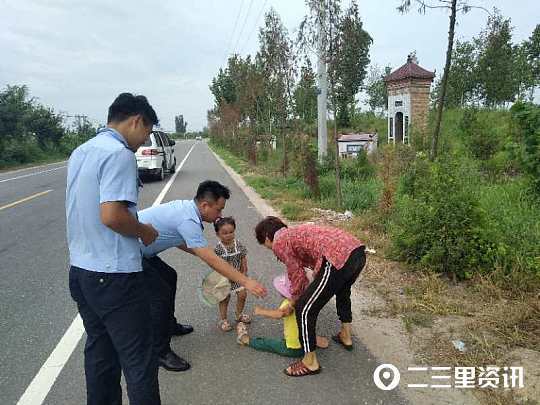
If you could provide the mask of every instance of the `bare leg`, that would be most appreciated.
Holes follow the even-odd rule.
[[[316,346],[319,348],[324,349],[328,348],[329,344],[328,338],[320,336],[316,336]]]
[[[230,294],[226,299],[220,302],[219,303],[220,320],[226,320],[227,318],[228,306],[230,299]]]
[[[311,370],[316,370],[320,367],[315,351],[311,352],[309,352],[305,354],[303,359],[302,360],[302,361],[306,366],[308,368]]]
[[[237,292],[236,313],[236,319],[238,320],[239,318],[242,314],[244,310],[246,302],[247,296],[247,291],[244,289]]]
[[[352,345],[351,323],[343,323],[342,322],[341,327],[339,334],[341,341],[346,345]]]

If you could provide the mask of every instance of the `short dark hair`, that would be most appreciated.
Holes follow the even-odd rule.
[[[196,202],[200,202],[204,200],[214,202],[216,202],[219,198],[223,198],[227,201],[230,197],[230,192],[228,188],[216,181],[210,180],[206,180],[199,184],[195,198]]]
[[[138,95],[136,96],[131,93],[121,93],[114,101],[109,108],[108,115],[108,123],[116,122],[120,122],[125,120],[132,116],[141,115],[146,126],[157,125],[159,121],[153,108],[149,103],[146,97],[142,95]]]
[[[283,228],[287,228],[287,225],[280,219],[274,216],[267,216],[256,225],[255,230],[256,238],[260,245],[264,244],[266,238],[273,242],[275,233],[279,230]]]
[[[232,225],[235,230],[236,228],[236,223],[234,218],[229,216],[230,217],[221,217],[217,219],[214,223],[214,228],[216,233],[218,233],[221,227],[225,226],[226,225]]]

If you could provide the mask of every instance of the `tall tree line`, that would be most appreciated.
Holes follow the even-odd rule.
[[[450,69],[446,105],[450,107],[460,107],[471,105],[490,107],[501,107],[517,100],[532,100],[535,87],[540,86],[540,24],[536,26],[530,37],[516,44],[512,40],[512,31],[511,20],[502,16],[498,11],[488,18],[487,26],[480,32],[478,36],[469,41],[457,41],[453,54],[453,62]],[[436,85],[436,92],[440,87],[440,80]]]
[[[298,38],[291,38],[278,13],[272,8],[265,16],[264,24],[259,31],[259,48],[255,55],[243,57],[237,54],[230,56],[225,67],[220,68],[209,87],[214,97],[214,106],[208,113],[209,129],[213,138],[240,152],[247,152],[252,163],[257,160],[256,143],[268,144],[274,137],[282,154],[282,170],[285,175],[289,165],[290,143],[301,133],[315,134],[317,118],[317,93],[316,75],[311,63],[319,36],[323,36],[323,56],[326,62],[330,80],[329,111],[334,119],[334,135],[337,135],[337,126],[348,127],[357,103],[356,97],[363,85],[369,63],[369,49],[373,40],[364,29],[357,4],[354,0],[347,9],[342,9],[339,0],[322,1],[318,0],[306,0],[308,14],[301,23]]]

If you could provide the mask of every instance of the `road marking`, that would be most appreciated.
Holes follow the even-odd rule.
[[[52,163],[35,166],[31,166],[22,168],[21,169],[6,171],[0,171],[0,175],[12,174],[24,171],[46,167],[59,164],[66,163],[67,161],[68,160],[64,160],[62,161],[54,162]]]
[[[59,374],[78,344],[84,332],[84,328],[82,320],[78,313],[68,329],[32,381],[17,403],[17,405],[38,405],[42,404]]]
[[[36,175],[50,172],[62,169],[67,167],[67,165],[60,167],[43,171],[32,173],[15,177],[7,179],[1,180],[0,179],[0,183],[6,182],[10,181],[24,178]]]
[[[13,207],[21,203],[31,200],[49,193],[54,190],[50,189],[52,190],[48,190],[41,192],[37,193],[19,200],[0,207],[0,211],[1,211],[5,209]]]
[[[156,199],[152,205],[153,206],[159,205],[163,199],[170,188],[175,179],[178,174],[194,148],[196,144],[193,144],[193,145],[188,152],[180,164],[178,168],[175,173],[169,180]]]
[[[41,405],[50,391],[56,380],[83,336],[84,328],[82,320],[78,313],[73,321],[52,352],[18,401],[16,405]],[[195,143],[188,152],[175,173],[167,183],[152,205],[153,206],[157,205],[161,202],[195,146]]]

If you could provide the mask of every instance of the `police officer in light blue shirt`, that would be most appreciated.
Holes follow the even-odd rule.
[[[159,365],[170,371],[185,371],[191,366],[171,350],[170,343],[171,335],[179,335],[191,332],[193,328],[176,323],[174,313],[177,278],[177,272],[157,255],[168,248],[178,248],[199,257],[212,268],[231,280],[238,283],[257,296],[263,296],[267,293],[263,286],[254,280],[237,271],[225,261],[216,255],[213,249],[209,247],[203,232],[203,222],[213,223],[220,215],[230,194],[229,189],[215,181],[208,180],[199,184],[194,200],[177,200],[139,211],[139,218],[141,222],[152,224],[159,233],[158,238],[150,245],[141,247],[143,256],[142,264],[150,289],[155,350],[158,354]]]
[[[136,161],[134,153],[148,138],[158,120],[155,112],[145,97],[124,93],[118,96],[109,109],[107,127],[99,131],[96,136],[80,146],[72,153],[68,165],[66,199],[67,236],[70,256],[69,286],[71,294],[77,305],[87,333],[85,352],[85,369],[88,405],[120,404],[122,400],[120,380],[122,370],[126,380],[130,405],[160,405],[157,375],[157,357],[153,351],[150,304],[148,289],[142,270],[139,239],[145,245],[151,244],[157,237],[157,232],[151,225],[142,223],[137,218],[138,182]]]

